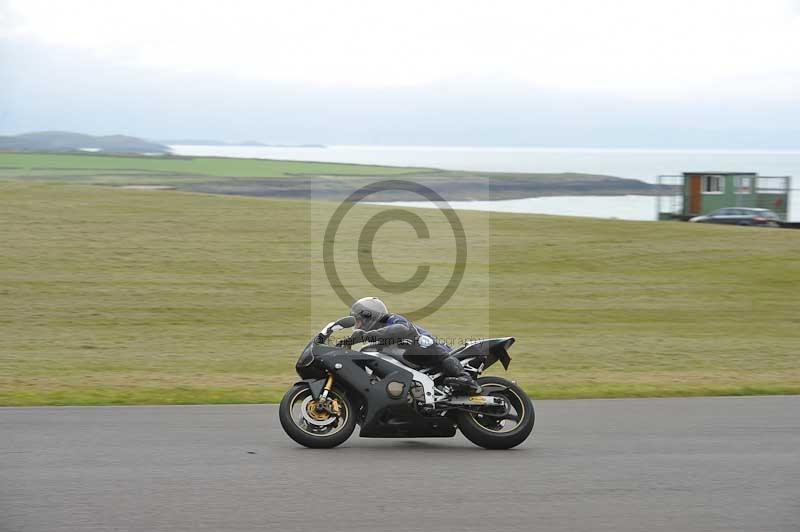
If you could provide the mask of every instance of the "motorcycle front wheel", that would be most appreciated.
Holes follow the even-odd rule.
[[[459,412],[457,418],[458,426],[464,436],[476,445],[489,449],[507,449],[517,446],[526,440],[532,431],[535,421],[535,413],[533,403],[524,391],[516,384],[500,377],[489,376],[479,378],[478,382],[482,389],[481,395],[502,396],[509,405],[509,411],[504,417],[498,417],[472,412]]]
[[[331,448],[339,445],[348,439],[356,426],[356,413],[351,402],[344,393],[336,388],[331,389],[328,396],[330,402],[328,408],[324,410],[317,409],[318,401],[314,400],[310,390],[307,385],[299,384],[292,387],[284,396],[279,407],[279,417],[282,427],[289,437],[299,444],[311,448]]]

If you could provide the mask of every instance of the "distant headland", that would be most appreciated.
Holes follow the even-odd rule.
[[[300,148],[325,148],[326,146],[322,144],[272,144],[254,140],[232,141],[226,141],[214,139],[167,139],[158,141],[167,145],[184,145],[207,146],[231,146],[254,147]]]
[[[42,131],[0,137],[0,151],[43,152],[67,153],[72,152],[97,152],[109,154],[131,154],[162,155],[171,153],[170,145],[238,146],[252,147],[309,148],[326,148],[321,144],[269,144],[254,140],[246,140],[234,142],[210,139],[176,139],[153,141],[126,135],[114,135],[98,136],[66,131]]]
[[[114,154],[167,154],[171,152],[170,148],[163,144],[125,135],[94,136],[80,133],[60,131],[42,131],[10,136],[0,136],[0,151],[51,152],[98,152]]]

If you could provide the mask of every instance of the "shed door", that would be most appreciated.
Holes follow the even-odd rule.
[[[688,215],[699,215],[701,212],[702,203],[701,186],[701,175],[690,175],[688,206],[689,206]]]

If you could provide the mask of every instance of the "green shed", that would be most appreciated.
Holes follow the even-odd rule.
[[[787,217],[790,186],[790,177],[786,176],[775,177],[761,176],[753,172],[685,172],[679,176],[659,176],[659,219],[687,218],[707,214],[720,208],[735,207],[766,208],[773,211],[786,221]]]

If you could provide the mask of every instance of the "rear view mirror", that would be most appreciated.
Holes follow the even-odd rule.
[[[347,316],[337,320],[336,324],[343,328],[350,328],[354,326],[355,324],[355,318],[352,316]]]

